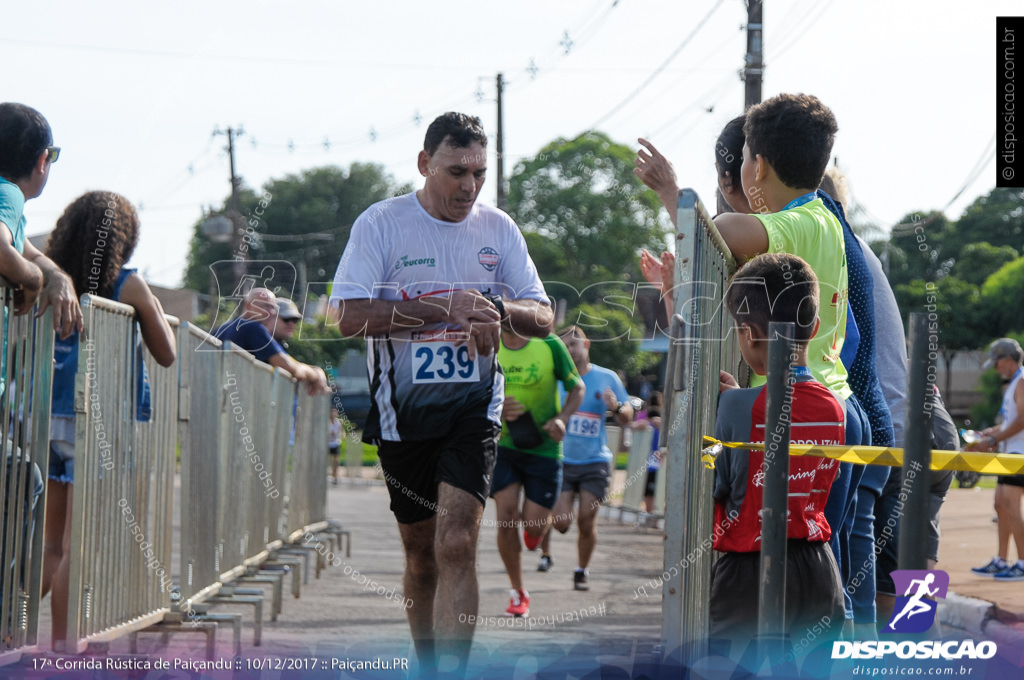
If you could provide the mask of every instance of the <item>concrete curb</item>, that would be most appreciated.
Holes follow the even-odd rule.
[[[1019,666],[1024,664],[1024,631],[1004,623],[997,618],[998,609],[997,605],[989,601],[963,596],[950,592],[944,600],[939,602],[938,615],[940,623],[970,635],[996,642],[999,647],[1001,655],[1008,658]]]
[[[953,592],[948,592],[946,598],[938,602],[938,616],[941,624],[964,631],[973,635],[984,636],[987,625],[995,619],[996,605],[988,601],[959,595]]]

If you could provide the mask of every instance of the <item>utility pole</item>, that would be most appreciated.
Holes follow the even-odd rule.
[[[745,100],[744,111],[760,102],[762,97],[762,78],[764,69],[763,56],[762,14],[763,4],[762,0],[747,0],[747,51],[744,61],[744,68],[742,74],[745,84]]]
[[[240,125],[237,129],[228,127],[226,131],[215,129],[214,136],[225,134],[228,139],[227,151],[229,155],[231,195],[227,216],[232,222],[232,257],[234,261],[234,275],[239,283],[246,272],[247,253],[240,248],[242,236],[244,232],[244,225],[240,209],[240,200],[239,191],[242,179],[236,175],[235,168],[234,140],[245,133]]]
[[[503,113],[502,109],[503,81],[503,77],[501,73],[497,73],[497,132],[496,137],[497,183],[497,207],[502,210],[505,210],[506,200],[504,181],[503,129]]]

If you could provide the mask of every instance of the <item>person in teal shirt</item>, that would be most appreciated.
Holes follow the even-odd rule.
[[[47,183],[51,165],[59,158],[60,148],[54,146],[49,124],[38,111],[22,104],[0,102],[0,274],[17,288],[15,314],[25,314],[38,302],[40,315],[49,307],[53,307],[54,327],[63,339],[68,337],[74,329],[83,330],[82,314],[70,278],[25,238],[24,202],[39,197]]]

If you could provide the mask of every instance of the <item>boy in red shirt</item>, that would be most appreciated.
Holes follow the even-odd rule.
[[[807,344],[818,328],[818,282],[809,265],[798,256],[781,253],[758,255],[737,272],[728,289],[725,302],[735,321],[742,356],[755,372],[766,375],[770,321],[796,323],[791,369],[791,444],[844,444],[846,440],[846,405],[843,399],[814,379],[807,367]],[[727,449],[716,459],[713,548],[724,553],[712,569],[710,609],[710,638],[751,638],[757,631],[761,520],[764,452]],[[830,488],[838,470],[838,461],[826,458],[803,456],[791,457],[787,521],[787,557],[785,619],[787,632],[799,638],[801,630],[818,626],[839,633],[844,621],[844,603],[838,567],[828,544],[832,531],[823,514]],[[721,394],[715,436],[722,441],[765,442],[766,387],[728,390]]]

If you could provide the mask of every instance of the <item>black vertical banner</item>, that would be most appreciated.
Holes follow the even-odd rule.
[[[1024,17],[996,17],[996,58],[997,82],[996,95],[997,117],[997,187],[1008,188],[1024,188],[1024,151],[1019,134],[1024,135],[1019,123],[1024,119],[1018,116],[1017,96],[1024,97],[1024,60],[1017,58],[1024,47]]]

